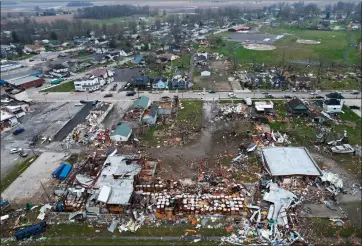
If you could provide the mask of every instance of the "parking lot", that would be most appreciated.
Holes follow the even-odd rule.
[[[10,154],[10,150],[13,148],[23,148],[30,156],[33,152],[29,148],[29,143],[34,136],[38,135],[40,139],[34,149],[41,148],[40,144],[42,141],[41,137],[45,136],[53,138],[56,133],[75,115],[83,108],[75,105],[77,103],[62,103],[38,103],[30,106],[30,110],[24,117],[20,119],[21,124],[15,128],[6,132],[1,135],[1,176],[3,177],[23,158],[16,154]],[[18,135],[13,135],[13,130],[20,127],[25,128],[25,131]]]
[[[267,44],[272,44],[278,40],[279,38],[280,40],[280,36],[276,35],[266,34],[261,34],[243,33],[233,33],[228,36],[228,40],[242,42],[248,43]]]

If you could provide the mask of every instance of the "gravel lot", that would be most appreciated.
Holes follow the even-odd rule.
[[[47,199],[43,189],[41,186],[40,181],[46,188],[46,190],[51,189],[58,181],[54,179],[51,175],[53,171],[57,168],[61,161],[65,159],[66,157],[64,153],[49,152],[45,152],[40,155],[37,160],[33,163],[1,194],[3,199],[7,199],[12,202],[16,202],[20,203],[25,202],[29,202],[38,203],[47,202],[46,198]]]

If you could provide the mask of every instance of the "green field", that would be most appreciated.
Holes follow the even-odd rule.
[[[68,82],[64,82],[59,85],[52,87],[48,89],[43,90],[42,92],[70,92],[75,91],[74,85],[74,81],[66,81]]]
[[[262,28],[261,31],[267,33],[278,35],[288,33],[289,35],[279,40],[274,44],[277,48],[275,50],[267,51],[262,51],[248,50],[241,46],[237,47],[233,50],[241,62],[255,62],[260,64],[263,63],[269,65],[280,64],[284,60],[285,65],[290,61],[312,61],[338,65],[347,65],[348,63],[345,58],[345,51],[351,46],[350,35],[352,40],[357,41],[358,32],[342,31],[329,31],[305,30],[290,28]],[[355,64],[360,64],[361,55],[357,48],[351,48],[346,54],[350,61],[350,65]],[[296,39],[303,39],[319,41],[322,42],[319,44],[302,44],[296,43]],[[225,47],[213,51],[217,51],[225,55],[228,55],[228,51]],[[225,33],[219,36],[227,36],[228,32]]]

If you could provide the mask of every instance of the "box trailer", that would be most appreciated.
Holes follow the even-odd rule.
[[[46,226],[46,222],[42,221],[44,222],[30,226],[17,231],[15,234],[16,241],[17,240],[22,240],[28,238],[29,238],[34,235],[39,234],[45,231]]]
[[[59,176],[60,181],[61,180],[65,180],[70,172],[72,168],[72,166],[67,164],[68,165],[65,165]]]
[[[55,178],[59,178],[59,176],[63,170],[66,165],[66,163],[62,162],[64,163],[61,163],[58,167],[52,174],[53,177]]]

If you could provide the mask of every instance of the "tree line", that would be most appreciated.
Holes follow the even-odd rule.
[[[150,14],[150,10],[149,6],[143,6],[121,5],[106,5],[104,6],[98,6],[88,7],[80,9],[78,9],[75,15],[75,18],[94,19],[106,19],[113,18],[130,16],[139,14],[144,15],[148,15]]]

